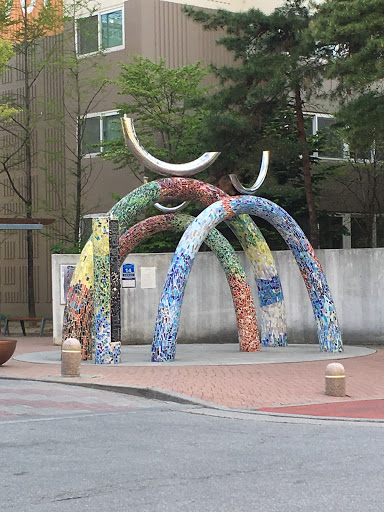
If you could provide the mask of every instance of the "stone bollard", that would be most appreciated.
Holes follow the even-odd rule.
[[[346,395],[345,371],[344,366],[340,363],[331,363],[327,365],[325,375],[325,394],[331,396],[342,397]]]
[[[61,371],[61,376],[66,377],[76,377],[80,376],[81,350],[81,344],[77,339],[73,338],[67,338],[63,343],[62,348]]]

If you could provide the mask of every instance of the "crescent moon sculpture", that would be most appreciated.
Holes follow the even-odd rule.
[[[125,115],[122,119],[122,126],[126,144],[132,152],[149,170],[165,176],[190,177],[208,168],[217,158],[220,154],[220,152],[207,152],[194,161],[182,164],[173,164],[162,161],[154,157],[141,146],[138,140],[134,127],[133,119],[128,117]]]
[[[168,207],[164,206],[159,203],[155,203],[154,206],[159,210],[164,213],[174,213],[182,210],[191,202],[189,201],[185,201],[181,203],[181,204],[174,207]]]
[[[252,187],[248,188],[244,187],[240,182],[236,174],[231,174],[229,175],[231,182],[235,189],[241,194],[247,195],[251,195],[255,193],[257,189],[261,186],[265,179],[268,170],[269,162],[269,151],[263,151],[262,161],[258,177],[256,181]]]
[[[173,164],[162,161],[154,157],[143,148],[140,143],[135,132],[133,119],[125,115],[121,120],[123,133],[127,146],[138,159],[150,170],[164,176],[190,177],[208,168],[217,158],[221,152],[209,152],[205,153],[196,160],[182,164]],[[158,203],[154,205],[158,210],[167,213],[174,213],[183,210],[190,202],[186,201],[175,207],[166,207]]]

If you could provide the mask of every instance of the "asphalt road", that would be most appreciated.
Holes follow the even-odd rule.
[[[280,418],[215,410],[150,400],[114,393],[53,384],[4,380],[0,379],[1,512],[81,512],[85,511],[104,512],[153,512],[162,511],[179,512],[306,511],[382,512],[384,497],[383,472],[384,424]]]

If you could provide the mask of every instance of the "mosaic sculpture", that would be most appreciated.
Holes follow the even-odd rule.
[[[271,253],[261,233],[249,216],[243,215],[227,223],[239,240],[251,263],[258,289],[262,316],[262,346],[286,345],[286,331],[285,308],[281,285]],[[197,201],[205,206],[225,197],[229,197],[222,191],[212,185],[188,178],[169,178],[154,181],[140,187],[129,194],[113,207],[110,213],[119,219],[120,231],[123,226],[128,226],[137,215],[151,205],[157,202],[165,202],[171,199],[176,199],[192,201]]]
[[[94,312],[93,336],[95,341],[95,363],[100,364],[116,364],[120,362],[121,353],[120,302],[120,280],[118,224],[116,220],[106,217],[93,218],[92,224],[93,242],[94,296],[93,294]]]
[[[64,317],[63,338],[76,336],[81,342],[83,359],[92,358],[91,333],[91,321],[94,317],[94,329],[93,334],[96,341],[96,362],[107,363],[118,361],[118,341],[113,342],[108,330],[112,331],[113,317],[116,325],[120,317],[117,274],[112,272],[112,254],[109,268],[110,278],[116,282],[109,296],[114,304],[108,315],[104,304],[108,297],[102,283],[107,281],[107,267],[103,268],[103,278],[99,280],[98,265],[107,261],[106,255],[102,250],[96,236],[87,243],[82,252],[79,263],[76,267],[68,294]],[[280,282],[271,253],[257,226],[245,215],[229,224],[239,239],[252,264],[258,289],[263,323],[263,345],[286,345],[286,326],[284,300]],[[122,120],[122,126],[127,145],[146,167],[166,176],[191,176],[207,168],[218,156],[218,152],[206,153],[196,160],[185,164],[172,164],[160,161],[145,151],[140,144],[134,130],[133,120],[126,117]],[[125,198],[116,205],[109,213],[110,218],[116,216],[122,232],[130,221],[140,212],[135,200],[139,197],[140,205],[142,210],[146,208],[146,200],[151,201],[151,194],[154,190],[148,186],[149,197],[131,195],[130,199],[134,202],[126,204]],[[262,168],[257,181],[252,189],[244,189],[233,174],[230,178],[236,188],[241,187],[244,193],[251,193],[263,182],[268,166],[265,157],[268,153],[264,152]],[[224,196],[223,192],[211,188],[208,204]],[[194,198],[206,200],[204,186],[200,183]],[[180,210],[185,204],[169,209],[155,202],[153,204],[163,211]],[[184,183],[184,187],[189,193],[193,187],[192,183]],[[254,311],[253,303],[248,299],[246,307]],[[244,346],[252,347],[251,340],[244,340]],[[99,261],[96,256],[96,250],[104,257]],[[92,306],[95,299],[97,306],[93,311]],[[159,189],[166,192],[166,185]],[[116,353],[111,349],[114,345]]]
[[[242,215],[227,223],[238,238],[251,263],[258,289],[262,318],[262,346],[286,345],[286,329],[285,308],[280,280],[271,253],[261,233],[248,215]],[[197,201],[205,206],[228,196],[221,190],[212,185],[188,178],[166,178],[145,184],[133,191],[121,200],[110,210],[109,215],[117,219],[119,223],[119,233],[126,231],[138,215],[157,202],[162,202],[174,199]],[[83,359],[92,359],[91,329],[93,300],[93,253],[92,240],[89,240],[83,249],[73,275],[67,298],[64,316],[63,331],[63,339],[70,337],[76,337],[81,342]]]
[[[260,351],[260,339],[257,324],[256,313],[247,277],[233,248],[223,235],[214,228],[204,241],[207,245],[217,256],[226,276],[231,292],[237,321],[239,344],[240,351]],[[195,218],[188,215],[167,214],[148,218],[129,229],[120,238],[120,261],[123,262],[127,256],[140,242],[158,232],[170,230],[183,233]]]
[[[262,309],[262,321],[263,345],[286,345],[286,328],[284,298],[279,277],[270,250],[257,226],[252,222],[248,222],[243,233],[237,225],[237,232],[231,227],[240,241],[254,268],[254,272],[259,294],[260,305]],[[181,164],[173,164],[161,161],[148,153],[140,144],[135,132],[133,119],[125,115],[121,120],[122,128],[126,145],[145,167],[164,176],[185,177],[190,177],[207,168],[213,163],[220,153],[216,152],[206,153],[195,161]],[[234,187],[241,193],[252,194],[261,186],[266,176],[269,163],[269,152],[264,150],[261,167],[255,184],[249,189],[243,187],[235,174],[231,174],[230,178]],[[176,207],[167,208],[159,203],[155,203],[156,207],[163,212],[169,213],[179,211],[187,205],[189,201],[185,201]],[[263,253],[269,257],[269,268],[256,268],[255,263],[260,259],[263,264],[263,258],[259,258]],[[284,324],[283,328],[284,332],[275,331],[279,316]],[[249,239],[253,239],[257,254],[251,254]],[[274,272],[266,276],[264,272],[268,273],[274,266]]]
[[[268,200],[258,197],[245,196],[236,198],[227,198],[217,202],[206,208],[192,223],[188,228],[181,239],[177,248],[169,270],[160,302],[152,348],[152,361],[169,361],[174,359],[175,355],[180,310],[187,280],[195,257],[202,242],[209,232],[219,223],[245,213],[259,216],[273,225],[283,238],[295,257],[309,294],[315,316],[320,347],[321,351],[339,352],[343,350],[342,341],[334,304],[324,273],[312,247],[298,224],[280,207]]]

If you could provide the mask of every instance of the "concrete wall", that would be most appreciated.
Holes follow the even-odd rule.
[[[384,272],[383,267],[384,249],[352,249],[348,250],[319,250],[317,253],[324,270],[334,298],[343,334],[344,343],[384,342],[384,316],[382,312],[384,301]],[[224,274],[213,253],[198,253],[186,290],[181,318],[178,342],[182,343],[195,342],[221,343],[237,341],[236,321],[230,293]],[[172,254],[131,254],[126,261],[135,264],[136,288],[122,288],[122,343],[151,344],[158,303]],[[289,251],[273,252],[279,270],[287,305],[288,343],[317,343],[315,321],[305,286],[295,261]],[[61,325],[64,306],[60,304],[60,265],[76,263],[77,255],[52,255],[53,278],[54,343],[61,344]],[[143,288],[142,272],[154,267],[156,274],[155,288]],[[248,275],[254,297],[257,297],[250,267],[243,253],[238,253]]]

